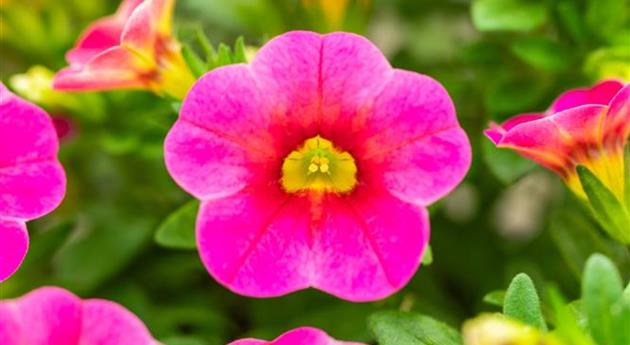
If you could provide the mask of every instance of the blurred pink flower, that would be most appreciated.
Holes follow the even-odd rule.
[[[76,133],[76,126],[71,118],[63,114],[53,114],[52,120],[59,140],[63,143],[72,138]]]
[[[63,168],[57,159],[58,145],[58,138],[50,117],[40,108],[16,96],[0,82],[0,282],[4,281],[15,272],[25,257],[29,242],[25,222],[42,216],[50,212],[59,205],[65,193],[66,180]]]
[[[165,140],[165,160],[169,172],[181,187],[202,201],[197,221],[197,241],[202,260],[211,275],[234,292],[255,297],[279,296],[310,286],[348,300],[365,301],[383,298],[402,288],[417,270],[429,239],[429,221],[426,207],[452,190],[463,178],[470,166],[471,152],[466,134],[459,125],[451,99],[440,84],[427,76],[392,68],[377,48],[363,37],[346,33],[322,35],[310,32],[290,32],[273,39],[258,52],[250,65],[241,64],[222,67],[209,72],[194,85],[184,101],[179,118]]]
[[[0,344],[7,345],[137,345],[160,345],[151,336],[148,330],[138,318],[123,307],[113,302],[97,299],[82,300],[66,290],[54,287],[44,287],[33,291],[22,297],[12,300],[3,300],[0,304]]]
[[[172,35],[172,18],[175,0],[123,0],[116,14],[96,21],[84,32],[73,49],[68,52],[66,56],[70,66],[61,70],[54,78],[53,87],[58,90],[72,91],[103,90],[126,88],[149,89],[159,93],[165,93],[180,100],[195,80],[181,55],[179,44]]]
[[[602,181],[620,200],[624,200],[624,149],[630,134],[630,86],[614,80],[601,82],[593,87],[567,91],[557,98],[546,112],[517,115],[500,125],[492,123],[489,129],[485,131],[486,136],[500,148],[509,148],[553,171],[563,178],[569,187],[579,196],[586,197],[576,172],[577,165],[584,165],[596,174]]]
[[[365,344],[337,341],[328,336],[325,332],[315,328],[305,327],[292,330],[272,341],[266,341],[254,339],[246,339],[238,340],[227,345],[365,345]]]

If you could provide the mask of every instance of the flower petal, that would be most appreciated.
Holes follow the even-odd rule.
[[[139,5],[131,14],[126,23],[121,36],[121,44],[147,56],[153,56],[156,48],[156,44],[159,40],[172,35],[172,20],[175,4],[175,0],[146,0]]]
[[[384,185],[392,194],[405,201],[422,206],[429,205],[451,192],[463,179],[471,165],[471,151],[466,133],[460,128],[451,128],[431,135],[424,139],[391,151],[386,156],[382,156],[382,160],[376,157],[371,160],[376,167],[370,168],[381,172]]]
[[[139,345],[157,345],[158,343],[154,341],[151,335],[143,323],[135,315],[116,303],[104,300],[92,299],[83,302],[83,317],[81,330],[80,345],[126,345],[130,344]]]
[[[309,327],[301,327],[285,333],[276,339],[270,342],[254,339],[244,339],[233,342],[227,345],[362,345],[357,343],[338,342],[333,339],[324,332],[318,329]]]
[[[569,109],[542,119],[525,123],[515,127],[506,134],[499,146],[513,149],[544,166],[561,174],[566,173],[567,168],[571,170],[574,168],[572,160],[574,155],[586,152],[588,145],[599,145],[602,141],[602,119],[607,111],[607,107],[599,105],[588,105]]]
[[[2,216],[6,216],[24,219],[33,219],[44,215],[55,209],[61,202],[65,194],[66,184],[65,174],[60,163],[55,161],[43,162],[23,163],[9,167],[0,168],[0,208]]]
[[[619,145],[623,146],[628,140],[630,136],[630,84],[628,84],[619,91],[611,101],[605,125],[604,134],[607,138],[606,141],[614,145]]]
[[[115,16],[119,18],[124,21],[128,19],[136,8],[142,3],[147,0],[123,0],[119,6],[115,14]]]
[[[106,17],[94,22],[84,33],[79,40],[76,46],[66,53],[66,60],[73,65],[84,65],[92,58],[105,50],[118,45],[120,41],[123,23],[115,17]]]
[[[101,300],[90,300],[82,301],[77,297],[64,289],[53,287],[44,287],[33,291],[19,299],[0,302],[0,339],[3,345],[19,345],[23,344],[34,345],[124,345],[132,344],[137,345],[160,345],[151,336],[146,328],[139,319],[121,306],[112,302]]]
[[[382,299],[396,292],[408,282],[419,267],[422,255],[428,243],[429,237],[429,223],[428,214],[425,209],[403,202],[387,193],[365,187],[350,198],[331,196],[326,197],[322,205],[321,219],[315,219],[312,231],[315,237],[311,257],[313,268],[312,286],[344,299],[352,301],[370,301]]]
[[[286,196],[277,186],[257,191],[244,192],[222,199],[203,202],[197,221],[197,240],[201,258],[205,266],[215,279],[236,293],[256,297],[267,297],[278,296],[309,287],[308,272],[304,267],[309,260],[308,236],[309,216],[309,206],[303,198]]]
[[[48,287],[36,290],[20,298],[15,300],[14,317],[21,327],[21,338],[23,344],[36,345],[75,345],[79,343],[81,319],[81,300],[63,289]]]
[[[271,114],[264,99],[268,96],[258,87],[249,67],[243,64],[238,64],[218,68],[206,74],[194,84],[184,101],[180,113],[180,118],[195,125],[208,130],[232,141],[243,147],[250,148],[260,152],[264,159],[278,154],[272,146],[277,139],[275,135],[281,132],[271,133]]]
[[[25,224],[22,222],[0,218],[0,284],[14,273],[22,263],[28,249],[29,243],[29,239]],[[2,331],[0,331],[0,340],[2,339]],[[0,345],[8,343],[0,341]]]
[[[348,33],[333,33],[323,36],[321,52],[321,113],[322,121],[320,134],[342,147],[349,146],[352,135],[347,134],[358,131],[355,129],[365,127],[366,115],[370,112],[374,98],[386,87],[389,79],[393,75],[393,70],[386,59],[376,46],[362,36]]]
[[[262,340],[261,340],[250,338],[246,339],[241,339],[230,343],[227,345],[269,345],[270,343],[266,341]]]
[[[416,73],[396,70],[389,84],[380,96],[376,99],[373,110],[368,116],[365,128],[357,135],[365,140],[356,139],[361,145],[352,152],[362,165],[377,164],[380,168],[361,168],[365,171],[381,171],[386,186],[392,193],[406,201],[422,205],[430,204],[451,191],[463,178],[471,165],[471,149],[467,136],[458,123],[453,104],[445,89],[433,79]]]
[[[329,197],[319,206],[313,206],[309,200],[299,196],[286,196],[279,190],[275,192],[241,193],[227,198],[205,202],[197,219],[197,238],[201,257],[207,269],[218,281],[235,292],[249,296],[260,297],[278,296],[312,286],[348,300],[363,301],[379,299],[396,291],[410,279],[420,263],[420,258],[428,240],[429,225],[426,211],[402,202],[391,196],[362,196],[351,202],[334,196]]]
[[[55,76],[53,80],[53,87],[58,90],[72,91],[99,90],[105,90],[119,88],[146,88],[152,72],[149,66],[138,57],[123,47],[117,46],[108,49],[93,58],[83,66],[73,66],[67,67],[59,71]]]
[[[251,68],[259,85],[265,96],[270,101],[273,122],[279,126],[284,126],[283,140],[287,142],[289,150],[295,149],[305,138],[314,137],[317,133],[320,116],[320,67],[322,44],[322,36],[313,32],[293,31],[274,38],[263,46],[257,53],[251,64]]]
[[[119,45],[123,27],[125,23],[133,11],[143,0],[124,0],[120,5],[115,15],[102,18],[92,23],[84,32],[78,40],[74,48],[69,51],[66,55],[67,61],[73,65],[85,65],[90,59],[106,49]]]
[[[0,82],[0,148],[0,169],[11,166],[18,163],[38,161],[55,160],[58,150],[58,138],[53,124],[49,116],[40,108],[16,96]]]
[[[517,115],[509,119],[500,125],[493,123],[490,124],[490,128],[484,131],[484,135],[489,139],[496,145],[498,145],[507,131],[522,123],[533,121],[545,117],[545,115],[541,113],[529,113]]]
[[[165,160],[168,171],[175,181],[185,190],[196,197],[202,200],[212,199],[233,194],[244,188],[256,175],[256,166],[252,161],[247,150],[232,141],[220,136],[205,128],[200,127],[180,118],[172,128],[166,138],[164,146],[165,152]]]
[[[169,133],[165,142],[165,161],[169,172],[181,187],[202,200],[228,195],[239,190],[254,180],[269,176],[269,169],[281,164],[282,155],[274,146],[277,137],[268,129],[270,120],[260,93],[248,67],[244,65],[232,65],[214,70],[203,77],[195,84],[184,101],[178,120]]]
[[[623,86],[623,83],[615,80],[606,80],[590,88],[583,88],[566,91],[557,98],[551,106],[548,112],[551,114],[559,112],[568,109],[583,105],[608,105],[611,100]]]
[[[7,90],[5,86],[0,83],[0,145],[1,149],[0,154],[0,216],[6,216],[14,218],[31,219],[44,215],[58,206],[62,199],[65,192],[65,175],[62,167],[57,160],[58,140],[56,132],[51,120],[45,112],[36,106],[17,97]]]
[[[15,317],[11,306],[9,302],[0,303],[0,344],[7,345],[19,345],[23,344],[20,334],[20,326],[17,321]]]

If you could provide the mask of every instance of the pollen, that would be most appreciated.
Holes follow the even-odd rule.
[[[305,140],[302,146],[288,155],[283,162],[281,183],[284,190],[290,193],[296,193],[310,191],[345,193],[352,191],[357,183],[356,177],[357,169],[354,159],[349,153],[337,149],[332,142],[319,136]]]

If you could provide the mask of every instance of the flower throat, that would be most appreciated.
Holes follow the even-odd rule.
[[[284,190],[290,193],[296,193],[308,191],[315,191],[341,193],[346,193],[352,191],[357,183],[356,177],[357,169],[354,159],[348,152],[340,151],[333,146],[332,142],[319,136],[316,136],[306,140],[300,148],[291,152],[285,159],[282,166],[282,176],[281,183]]]

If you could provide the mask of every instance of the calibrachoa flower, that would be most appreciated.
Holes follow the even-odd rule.
[[[53,287],[44,287],[33,291],[22,297],[14,300],[7,300],[0,302],[0,344],[7,345],[145,345],[160,345],[151,336],[148,330],[138,318],[119,304],[106,300],[94,299],[82,300],[64,289]]]
[[[233,342],[227,345],[366,345],[361,343],[343,342],[337,341],[333,339],[324,332],[318,329],[307,327],[303,327],[288,332],[270,342],[256,339],[244,339]]]
[[[16,96],[0,82],[0,282],[4,281],[15,272],[25,257],[29,242],[25,222],[42,216],[50,212],[58,206],[65,193],[66,180],[63,168],[57,159],[58,145],[58,138],[51,119],[42,109]]]
[[[576,172],[577,165],[583,165],[590,169],[620,200],[624,200],[624,148],[630,135],[630,85],[625,86],[620,82],[611,80],[602,82],[594,87],[567,91],[555,100],[550,108],[544,113],[519,114],[500,125],[493,124],[484,134],[499,147],[512,149],[560,175],[571,190],[579,196],[587,198]]]
[[[209,272],[222,284],[240,294],[259,297],[278,296],[311,286],[348,300],[362,301],[379,299],[392,294],[406,284],[418,267],[429,238],[429,221],[426,206],[448,193],[462,180],[470,165],[471,154],[468,139],[458,123],[452,102],[444,88],[428,76],[392,68],[375,46],[361,36],[345,33],[322,35],[310,32],[290,32],[277,37],[261,48],[250,65],[241,64],[222,67],[208,73],[195,83],[182,105],[180,116],[165,140],[165,160],[169,172],[181,187],[202,201],[197,221],[197,241],[202,260]]]
[[[70,66],[58,72],[54,80],[54,87],[59,90],[79,91],[92,90],[105,90],[125,88],[136,88],[147,89],[160,93],[165,93],[178,99],[182,99],[194,81],[194,78],[182,56],[180,46],[172,34],[172,17],[175,0],[124,0],[116,13],[112,16],[103,18],[93,23],[78,40],[76,47],[69,51],[66,56]]]

